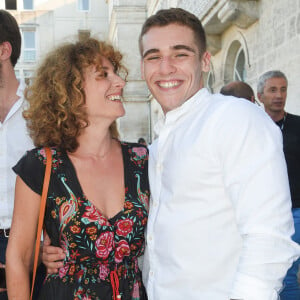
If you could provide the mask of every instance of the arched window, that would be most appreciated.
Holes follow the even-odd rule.
[[[212,62],[210,64],[210,71],[208,73],[204,73],[203,76],[206,88],[212,93],[214,92],[215,78],[214,74],[214,70]]]
[[[224,76],[224,83],[226,84],[230,82],[238,80],[241,81],[246,81],[247,78],[246,65],[247,60],[244,49],[240,42],[236,40],[230,45],[230,46],[228,50],[226,59],[225,63]]]
[[[245,55],[244,51],[241,47],[236,55],[236,59],[234,65],[234,80],[243,81],[247,80],[246,79],[246,72]]]
[[[212,93],[214,92],[213,88],[214,84],[214,76],[212,72],[213,71],[209,71],[207,78],[207,89]]]

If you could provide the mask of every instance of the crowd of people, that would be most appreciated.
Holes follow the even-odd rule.
[[[40,257],[48,271],[35,298],[51,300],[91,299],[96,300],[180,300],[185,299],[238,300],[296,300],[300,300],[300,289],[297,277],[300,261],[300,193],[298,163],[300,159],[300,118],[285,111],[288,81],[281,71],[268,71],[258,79],[257,96],[264,109],[256,104],[254,91],[247,83],[233,82],[223,87],[219,93],[211,94],[204,86],[203,73],[209,71],[210,55],[207,49],[205,32],[199,19],[191,13],[180,8],[162,9],[147,19],[142,27],[138,42],[141,56],[141,74],[153,96],[161,106],[165,117],[154,126],[158,137],[148,148],[144,138],[133,144],[120,140],[115,120],[125,115],[122,97],[127,71],[123,64],[121,52],[108,43],[93,38],[61,45],[49,52],[37,69],[32,83],[25,91],[14,76],[14,67],[20,54],[21,39],[17,23],[7,11],[0,10],[0,132],[5,142],[5,151],[0,153],[6,165],[0,169],[6,179],[5,184],[1,184],[0,221],[0,267],[6,269],[7,294],[5,288],[0,289],[0,299],[30,299],[30,276],[46,162],[45,147],[49,147],[52,153],[51,174],[45,213],[43,245]]]

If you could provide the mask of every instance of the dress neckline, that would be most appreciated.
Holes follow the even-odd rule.
[[[68,167],[70,167],[72,173],[73,173],[75,181],[73,184],[77,186],[79,194],[81,195],[83,200],[87,202],[90,206],[94,208],[100,216],[106,220],[109,224],[114,224],[118,216],[123,213],[125,209],[126,197],[126,186],[127,178],[125,170],[126,161],[126,157],[125,153],[126,149],[125,145],[123,142],[119,141],[121,147],[123,162],[123,173],[124,183],[123,181],[124,189],[124,196],[122,209],[113,216],[109,218],[104,215],[101,211],[102,210],[98,209],[94,203],[88,199],[83,191],[82,187],[79,181],[75,167],[71,160],[66,151],[63,152],[64,158]]]

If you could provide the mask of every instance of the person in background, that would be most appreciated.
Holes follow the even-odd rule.
[[[0,142],[0,236],[0,268],[5,268],[5,257],[6,251],[13,213],[14,199],[15,175],[12,168],[27,149],[31,149],[33,144],[27,132],[26,124],[22,114],[26,104],[23,93],[25,85],[24,82],[19,83],[14,72],[14,68],[20,56],[21,44],[21,34],[17,23],[14,17],[6,10],[0,10]],[[7,299],[7,294],[5,288],[0,288],[0,299],[3,300]],[[4,277],[4,271],[0,272]]]
[[[149,190],[148,183],[148,152],[145,146],[135,143],[119,142],[116,119],[125,115],[122,99],[122,93],[125,83],[118,73],[124,71],[121,54],[107,43],[90,38],[84,41],[62,45],[50,53],[38,69],[33,84],[29,89],[27,95],[30,106],[25,115],[36,148],[26,153],[13,169],[17,174],[14,212],[7,252],[7,276],[8,294],[10,299],[29,299],[29,273],[36,232],[45,166],[45,147],[51,147],[52,157],[52,169],[45,214],[45,228],[53,245],[61,248],[66,255],[58,274],[48,274],[39,294],[39,299],[48,300],[98,299],[105,300],[147,300],[137,260],[144,253],[144,229],[147,223]]]
[[[141,137],[138,139],[138,143],[142,144],[146,146],[147,146],[147,143],[145,139]]]
[[[235,81],[231,82],[221,88],[220,93],[223,95],[232,96],[249,100],[250,102],[257,103],[255,99],[255,95],[253,90],[251,87],[251,86],[244,82],[240,81]]]
[[[283,137],[283,149],[287,165],[292,204],[292,211],[294,222],[295,232],[292,237],[294,241],[300,244],[300,116],[288,113],[285,110],[287,96],[288,80],[284,73],[278,70],[271,70],[261,75],[258,81],[257,90],[257,95],[260,102],[264,104],[264,109],[281,130]],[[288,271],[283,283],[284,287],[280,295],[280,300],[300,300],[300,288],[298,278],[300,259],[299,259],[294,262],[292,266]]]
[[[141,73],[151,93],[161,106],[165,117],[155,128],[158,137],[149,148],[149,177],[151,196],[143,269],[143,278],[149,300],[182,299],[196,300],[203,299],[221,300],[228,299],[261,300],[277,300],[285,273],[300,253],[300,247],[290,239],[294,231],[291,212],[291,205],[286,165],[282,148],[282,139],[280,131],[263,110],[248,101],[241,101],[218,94],[213,95],[204,87],[203,72],[209,71],[210,55],[206,50],[206,39],[202,24],[196,16],[180,8],[172,8],[159,11],[146,20],[140,33]]]

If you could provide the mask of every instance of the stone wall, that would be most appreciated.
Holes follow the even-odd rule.
[[[232,80],[232,72],[235,56],[239,48],[242,48],[245,54],[246,62],[245,66],[246,72],[246,81],[252,86],[255,91],[258,78],[262,73],[272,69],[279,69],[285,73],[289,81],[287,106],[286,107],[289,112],[300,114],[300,85],[298,84],[300,76],[300,0],[150,0],[146,1],[139,1],[139,8],[144,5],[145,11],[145,17],[154,13],[159,9],[171,7],[180,7],[188,10],[197,15],[202,22],[207,33],[209,48],[212,54],[212,69],[214,81],[212,87],[214,92],[218,92],[225,83]],[[137,114],[141,114],[143,120],[140,124],[137,121],[139,135],[147,136],[149,142],[154,137],[153,125],[161,113],[159,107],[144,85],[145,92],[143,101],[149,101],[145,110],[145,105],[130,105],[129,118],[134,118]],[[138,35],[142,22],[140,18],[134,34],[130,34],[130,40],[124,41],[129,47],[133,48],[133,41],[138,39]],[[130,70],[136,70],[140,63],[136,51],[132,51],[134,59],[130,59]],[[137,136],[137,132],[132,132],[131,126],[126,126],[123,131],[125,137]],[[140,84],[139,73],[135,71],[135,82],[131,87],[132,91]],[[126,7],[129,2],[132,10],[133,8],[132,2],[118,0]],[[123,44],[122,50],[126,49]]]

